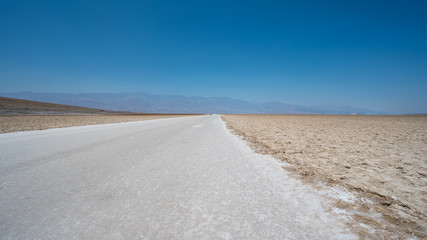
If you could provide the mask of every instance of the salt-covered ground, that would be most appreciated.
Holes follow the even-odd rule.
[[[335,199],[335,206],[350,213],[348,224],[361,238],[372,239],[394,239],[427,238],[427,116],[365,116],[325,115],[225,115],[223,117],[232,129],[250,143],[252,148],[258,152],[271,155],[284,162],[286,170],[299,174],[304,182],[320,189]]]
[[[284,170],[281,163],[270,157],[253,153],[245,143],[228,131],[218,115],[214,115],[112,124],[0,134],[0,235],[2,239],[352,239],[357,238],[346,230],[340,219],[346,213],[337,213],[322,192],[302,183]]]

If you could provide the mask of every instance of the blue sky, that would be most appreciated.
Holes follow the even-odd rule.
[[[427,113],[427,1],[219,1],[0,1],[0,92],[32,91],[41,92],[143,92],[192,96],[223,96],[252,101],[277,101],[309,105],[345,105],[375,109],[396,113]]]

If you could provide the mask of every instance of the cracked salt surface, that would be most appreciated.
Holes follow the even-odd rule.
[[[117,124],[103,126],[70,128],[42,131],[35,133],[0,135],[0,160],[4,160],[0,168],[0,182],[3,187],[0,191],[0,235],[4,239],[220,239],[356,239],[354,235],[346,231],[343,223],[331,215],[329,202],[322,194],[289,175],[278,161],[268,156],[253,153],[245,143],[228,131],[218,115]]]

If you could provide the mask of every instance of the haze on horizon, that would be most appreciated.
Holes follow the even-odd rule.
[[[427,113],[427,16],[425,12],[427,5],[424,1],[190,1],[6,1],[0,9],[0,92],[18,92],[22,91],[75,93],[80,92],[144,92],[159,94],[210,97],[228,97],[252,101],[278,101],[288,103],[308,105],[343,105],[373,109],[399,114],[416,113]]]

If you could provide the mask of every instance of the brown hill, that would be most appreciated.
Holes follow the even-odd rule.
[[[56,104],[41,102],[18,99],[12,98],[0,97],[0,115],[88,115],[111,114],[129,114],[129,112],[110,111],[91,108],[79,107],[67,105]]]

